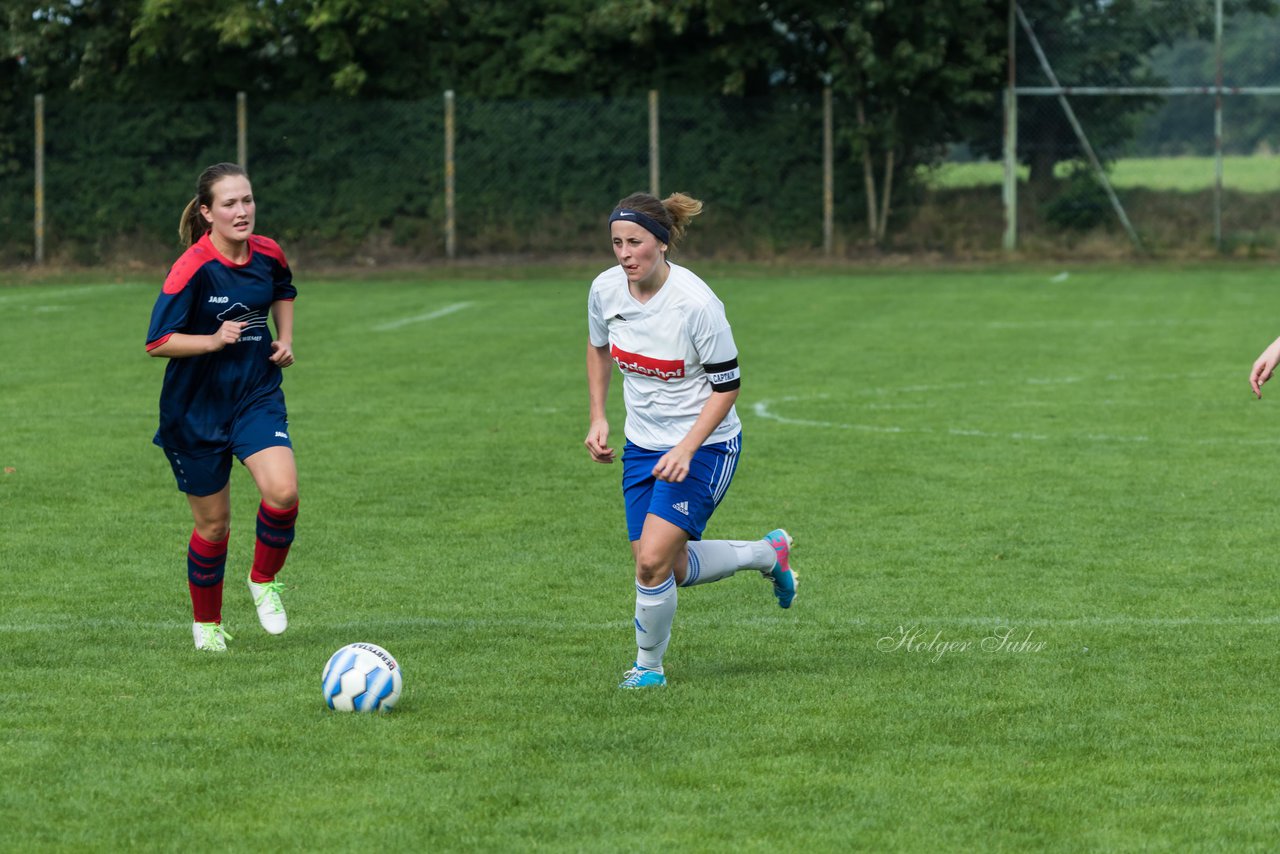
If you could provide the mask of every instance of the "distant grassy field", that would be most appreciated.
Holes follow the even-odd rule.
[[[765,582],[748,576],[681,591],[665,691],[623,694],[614,687],[633,654],[631,573],[616,468],[590,464],[585,451],[585,294],[593,269],[470,271],[318,282],[300,270],[295,365],[285,377],[303,490],[298,538],[284,575],[291,629],[278,638],[259,630],[243,581],[252,547],[254,492],[238,468],[225,617],[234,640],[223,658],[192,651],[184,558],[191,518],[152,437],[162,364],[142,352],[157,279],[0,286],[0,823],[4,850],[341,850],[358,846],[403,851],[1266,851],[1280,836],[1275,797],[1280,594],[1274,569],[1280,526],[1272,517],[1280,454],[1280,384],[1258,403],[1244,383],[1252,358],[1280,332],[1274,269],[1242,266],[1182,269],[1149,265],[1116,268],[794,272],[737,266],[700,269],[726,303],[741,353],[744,462],[708,536],[749,539],[782,524],[794,534],[801,592],[792,611],[778,610]],[[319,672],[335,648],[360,639],[386,646],[406,672],[400,707],[386,718],[336,714],[322,707]],[[615,379],[611,413],[621,436],[620,389]]]
[[[1108,176],[1114,186],[1124,188],[1140,187],[1157,190],[1194,191],[1213,188],[1215,181],[1215,161],[1209,157],[1173,157],[1169,158],[1136,158],[1119,160],[1113,164]],[[1223,187],[1246,192],[1267,193],[1280,191],[1280,158],[1252,156],[1229,156],[1223,158]],[[948,163],[929,173],[928,178],[932,186],[939,188],[976,187],[998,185],[1003,181],[1003,165],[997,162]],[[1024,167],[1019,170],[1020,180],[1026,180],[1028,170]],[[1060,164],[1061,172],[1071,168],[1069,164]]]

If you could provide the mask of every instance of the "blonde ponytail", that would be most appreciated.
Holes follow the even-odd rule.
[[[693,217],[699,215],[703,209],[703,203],[684,193],[676,192],[662,200],[661,204],[669,216],[671,223],[671,243],[677,243],[682,239],[688,225]]]
[[[651,194],[645,193],[635,193],[624,198],[615,206],[615,210],[634,210],[644,214],[668,232],[669,239],[664,241],[670,246],[676,244],[682,237],[691,219],[703,211],[703,203],[684,193],[674,193],[661,201]]]

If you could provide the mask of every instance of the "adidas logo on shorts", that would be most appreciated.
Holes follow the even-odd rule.
[[[674,509],[684,515],[688,516],[688,501],[683,501],[672,505],[673,509]]]

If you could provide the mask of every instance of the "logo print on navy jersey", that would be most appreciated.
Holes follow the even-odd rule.
[[[210,295],[208,302],[211,304],[224,304],[229,302],[229,296],[224,296]]]
[[[216,318],[221,321],[231,321],[245,323],[244,331],[256,328],[263,328],[267,326],[267,320],[264,313],[251,310],[242,303],[237,302],[219,314]]]
[[[621,370],[626,373],[632,373],[655,378],[666,381],[685,377],[685,364],[683,360],[660,359],[643,355],[630,353],[621,349],[615,345],[611,345],[611,356]]]
[[[672,505],[673,509],[687,516],[689,514],[687,501],[682,501]]]

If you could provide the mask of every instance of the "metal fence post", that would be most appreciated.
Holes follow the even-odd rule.
[[[659,95],[658,90],[649,90],[649,154],[650,176],[650,194],[658,198],[660,185],[659,136]]]
[[[35,128],[34,157],[34,260],[37,265],[44,263],[45,213],[44,159],[45,135],[44,108],[44,96],[38,93],[34,98],[34,116]]]
[[[456,255],[455,167],[454,153],[455,137],[455,98],[453,90],[447,90],[444,94],[444,147],[445,241],[447,258],[454,259]]]
[[[823,136],[822,145],[823,167],[823,247],[824,257],[831,257],[834,249],[834,173],[833,128],[833,103],[831,86],[826,86],[823,91]]]
[[[247,153],[247,96],[245,92],[237,92],[236,99],[237,129],[237,162],[243,169],[248,170]]]
[[[1015,0],[1009,0],[1007,47],[1007,85],[1004,101],[1004,171],[1002,192],[1005,215],[1005,229],[1003,237],[1003,249],[1007,252],[1015,251],[1017,244],[1017,121],[1016,66],[1016,31]]]
[[[1017,94],[1010,88],[1005,91],[1004,101],[1005,111],[1003,180],[1002,192],[1005,214],[1005,228],[1003,238],[1003,249],[1007,252],[1013,252],[1017,247],[1018,216],[1017,202]]]
[[[1223,172],[1223,136],[1222,132],[1223,80],[1223,0],[1215,0],[1215,41],[1214,50],[1216,62],[1216,83],[1214,107],[1214,139],[1215,161],[1214,206],[1214,242],[1216,250],[1220,252],[1223,247],[1222,220]]]

